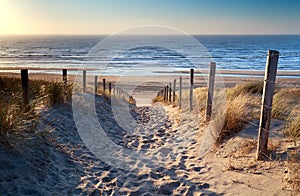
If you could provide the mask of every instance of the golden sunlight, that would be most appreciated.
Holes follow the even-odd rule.
[[[17,31],[20,30],[16,16],[11,4],[10,4],[9,0],[0,0],[0,34],[5,34],[18,33],[23,33]]]

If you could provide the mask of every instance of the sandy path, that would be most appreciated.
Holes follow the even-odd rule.
[[[281,179],[284,168],[279,165],[261,164],[259,168],[260,173],[255,173],[257,166],[254,170],[251,165],[242,171],[230,171],[225,169],[230,160],[225,159],[221,149],[217,156],[213,151],[207,154],[199,153],[205,129],[199,129],[198,115],[188,110],[180,110],[171,106],[166,107],[161,105],[137,107],[131,107],[130,116],[136,124],[122,125],[115,116],[109,100],[101,97],[96,97],[96,110],[97,118],[105,132],[106,136],[123,150],[108,160],[107,157],[92,153],[77,130],[71,105],[60,106],[44,111],[37,132],[20,132],[10,137],[10,147],[0,145],[0,194],[12,193],[16,194],[52,195],[58,193],[64,195],[72,194],[79,195],[177,195],[234,195],[238,194],[247,195],[257,194],[262,195],[286,195],[291,193],[282,187]],[[86,114],[82,113],[81,118],[90,118]],[[114,149],[104,148],[105,151],[114,151]],[[119,101],[120,107],[126,103]],[[100,143],[92,143],[97,147]],[[225,148],[230,150],[232,145]]]
[[[131,115],[136,124],[130,131],[124,130],[116,121],[108,99],[98,97],[96,100],[97,116],[107,136],[117,145],[130,152],[127,156],[112,157],[113,161],[124,161],[123,158],[131,164],[123,167],[119,165],[108,164],[99,157],[95,156],[86,146],[78,134],[73,117],[71,105],[62,106],[48,110],[42,113],[42,118],[36,133],[20,133],[19,140],[25,136],[29,142],[21,143],[12,138],[11,142],[16,144],[13,149],[17,153],[11,154],[10,150],[3,149],[0,158],[0,162],[3,168],[4,162],[10,163],[11,167],[0,169],[1,176],[7,176],[1,179],[1,193],[28,194],[65,194],[120,195],[169,195],[176,194],[180,195],[189,194],[208,188],[210,185],[196,179],[203,167],[200,157],[190,157],[187,153],[188,149],[193,147],[187,145],[188,137],[192,133],[185,129],[173,129],[165,109],[160,105],[152,107],[143,107],[133,108]],[[134,154],[142,154],[141,158],[136,159]]]

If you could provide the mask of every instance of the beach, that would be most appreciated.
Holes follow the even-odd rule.
[[[134,0],[130,1],[65,1],[37,0],[18,1],[0,0],[0,196],[13,195],[148,196],[262,195],[295,196],[300,194],[300,5],[300,1],[290,1],[286,4],[279,1],[163,1],[159,0],[145,1]]]
[[[254,121],[246,126],[243,130],[219,147],[214,146],[215,141],[207,131],[209,125],[201,122],[198,110],[190,111],[187,105],[180,109],[171,105],[164,105],[160,103],[152,104],[152,100],[165,85],[177,78],[177,76],[151,77],[127,76],[122,77],[110,76],[105,76],[106,81],[120,86],[124,91],[133,89],[132,94],[137,102],[137,107],[118,99],[111,100],[101,96],[96,96],[93,102],[95,109],[89,109],[92,98],[89,93],[76,95],[75,101],[56,107],[47,108],[40,111],[40,120],[37,126],[37,130],[32,132],[22,131],[12,133],[7,137],[9,146],[1,145],[0,166],[1,180],[0,193],[49,195],[59,193],[63,195],[71,194],[80,195],[234,195],[238,194],[247,195],[291,195],[291,189],[287,184],[287,163],[281,160],[254,162],[258,122]],[[294,143],[281,135],[285,122],[273,120],[271,128],[273,132],[278,132],[277,136],[270,140],[273,145],[281,144],[282,154],[287,153],[287,147]],[[227,88],[237,84],[254,81],[258,79],[233,76],[223,78],[222,84]],[[300,78],[278,78],[277,84],[285,88],[300,88]],[[29,74],[30,80],[38,79],[54,81],[61,81],[61,75],[36,74]],[[201,76],[195,76],[195,88],[207,86],[205,79]],[[1,77],[21,77],[17,73],[1,73]],[[184,76],[184,88],[188,89],[188,76]],[[67,77],[70,83],[76,81],[76,77],[71,75]],[[98,132],[95,120],[100,123],[103,132]],[[90,76],[87,82],[93,85],[94,77]],[[96,113],[96,119],[92,117],[91,110]],[[101,89],[101,77],[98,84]],[[105,136],[96,136],[104,132]]]

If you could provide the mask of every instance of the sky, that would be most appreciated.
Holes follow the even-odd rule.
[[[145,25],[157,25],[171,27],[190,34],[300,34],[300,1],[296,0],[289,1],[277,0],[185,0],[73,0],[0,0],[0,34],[111,34],[122,31],[122,30]]]

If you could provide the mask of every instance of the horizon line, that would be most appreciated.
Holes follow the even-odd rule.
[[[197,36],[201,35],[202,36],[270,36],[283,35],[281,36],[288,35],[290,36],[297,35],[295,36],[300,35],[300,33],[251,33],[247,34],[241,33],[231,33],[233,34],[225,33],[226,34],[216,33],[209,34],[203,33],[190,33],[192,34],[186,33],[186,35]],[[42,34],[38,33],[28,34],[17,34],[12,33],[14,34],[0,34],[0,36],[108,36],[115,35],[114,33],[112,34],[103,34],[93,33],[89,34],[83,33],[60,33],[48,33]],[[182,35],[180,34],[124,34],[123,35],[136,36],[140,36],[147,35],[145,36],[156,35],[163,36]],[[117,32],[116,35],[118,34]]]

